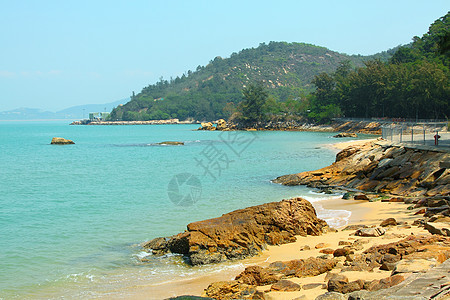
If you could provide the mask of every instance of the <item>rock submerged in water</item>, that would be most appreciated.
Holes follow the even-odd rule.
[[[72,140],[67,139],[59,137],[53,137],[51,143],[52,144],[58,145],[75,144]]]
[[[156,143],[159,145],[184,145],[184,142],[174,141],[163,141],[165,142]]]
[[[341,138],[350,137],[355,138],[358,136],[356,135],[358,134],[354,133],[342,132],[344,133],[340,133],[332,137],[337,138]]]
[[[220,262],[228,260],[241,259],[259,254],[267,245],[278,245],[296,241],[295,235],[320,235],[328,227],[325,221],[319,219],[313,206],[306,200],[299,197],[277,202],[273,202],[234,211],[217,218],[191,223],[187,227],[187,231],[167,238],[156,238],[146,243],[142,246],[156,255],[171,253],[184,254],[192,265],[197,265]]]

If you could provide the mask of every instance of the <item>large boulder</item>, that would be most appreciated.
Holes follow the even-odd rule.
[[[216,130],[216,126],[215,128],[211,122],[202,122],[201,124],[201,128],[200,126],[199,130]]]
[[[267,245],[277,245],[296,241],[295,235],[320,235],[327,227],[326,222],[318,218],[315,209],[307,200],[300,198],[293,198],[277,202],[273,202],[234,211],[217,218],[191,223],[187,227],[187,231],[168,238],[158,238],[144,244],[143,247],[155,254],[162,254],[170,252],[182,254],[188,257],[192,265],[196,265],[219,262],[232,259],[241,259],[259,254]]]
[[[221,131],[226,129],[228,128],[227,126],[227,122],[223,119],[219,119],[217,122],[216,128],[217,130],[221,130]]]
[[[51,143],[52,144],[60,145],[75,144],[72,140],[67,139],[59,137],[53,137]]]

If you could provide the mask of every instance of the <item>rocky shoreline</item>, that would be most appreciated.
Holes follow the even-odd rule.
[[[212,122],[202,122],[197,130],[218,131],[243,130],[250,131],[300,131],[323,132],[340,132],[344,134],[336,137],[350,137],[348,136],[355,137],[356,133],[367,134],[381,135],[381,129],[382,123],[375,121],[351,121],[335,120],[329,124],[316,124],[303,120],[277,121],[272,121],[260,122],[250,125],[240,123],[228,122],[222,119]]]
[[[204,291],[202,296],[211,299],[394,299],[436,299],[450,296],[450,277],[448,270],[450,263],[450,173],[447,168],[450,157],[448,152],[415,149],[376,140],[362,145],[348,147],[337,154],[335,163],[319,170],[277,177],[274,182],[286,185],[306,185],[326,191],[345,191],[344,199],[370,202],[374,205],[404,205],[399,215],[393,215],[376,224],[355,224],[340,230],[330,229],[315,216],[315,212],[310,203],[303,199],[297,198],[236,211],[218,218],[189,224],[187,231],[173,237],[156,239],[143,246],[161,254],[173,251],[170,245],[173,241],[183,240],[189,248],[179,252],[186,255],[194,254],[194,260],[208,263],[232,259],[239,259],[258,254],[267,246],[289,243],[298,245],[298,258],[302,252],[313,255],[284,261],[274,261],[267,264],[249,266],[232,280],[211,283]],[[303,228],[301,235],[310,234],[325,241],[312,246],[296,241],[299,227]],[[389,243],[380,243],[377,239],[387,239]],[[304,210],[309,212],[308,217],[304,218]],[[226,255],[235,251],[240,255]],[[410,221],[401,221],[405,216]],[[257,221],[264,215],[263,221]],[[154,246],[163,244],[160,248]]]
[[[432,150],[422,150],[401,145],[395,145],[381,140],[347,148],[337,154],[335,163],[322,169],[295,174],[281,176],[273,180],[273,182],[289,186],[296,185],[306,185],[311,187],[327,189],[334,188],[354,189],[377,194],[387,193],[402,196],[416,197],[414,201],[424,196],[448,195],[450,191],[450,170],[443,166],[450,161],[450,154],[445,150],[436,149]]]

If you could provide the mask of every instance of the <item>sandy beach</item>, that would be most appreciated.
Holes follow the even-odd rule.
[[[411,226],[414,220],[418,219],[420,216],[413,214],[419,209],[407,210],[408,204],[391,202],[372,202],[361,200],[352,200],[335,199],[316,202],[314,205],[319,205],[328,210],[345,210],[350,211],[351,215],[346,225],[338,228],[337,232],[332,232],[316,236],[296,237],[296,242],[277,246],[269,246],[261,255],[236,262],[225,263],[224,266],[234,266],[223,271],[195,278],[191,278],[184,281],[171,282],[164,285],[152,286],[154,285],[135,286],[124,293],[135,299],[162,299],[182,295],[202,295],[204,291],[212,282],[232,280],[248,266],[253,265],[264,267],[276,261],[286,261],[296,259],[303,259],[325,255],[320,252],[324,248],[336,249],[340,247],[339,242],[353,242],[361,239],[363,247],[354,253],[360,253],[372,246],[396,242],[410,235],[418,235],[429,233],[421,227]],[[293,282],[303,285],[308,284],[315,284],[315,287],[294,292],[286,292],[270,291],[270,285],[256,287],[260,291],[265,292],[266,299],[295,299],[299,297],[303,299],[312,299],[326,292],[326,272],[318,276],[302,278],[289,278]],[[382,221],[393,216],[400,225],[387,228],[386,234],[380,237],[354,237],[355,230],[341,230],[348,225],[360,224],[378,226]],[[367,271],[360,272],[350,271],[344,273],[350,281],[360,279],[367,280],[382,279],[390,276],[391,271],[384,271],[377,268],[371,272]],[[331,144],[334,149],[343,149],[352,145],[359,145],[374,140],[356,140],[347,142]],[[340,268],[335,268],[330,272],[338,272]],[[300,250],[308,246],[306,250]]]
[[[244,270],[246,266],[254,265],[267,266],[272,262],[296,259],[302,259],[324,255],[314,247],[320,243],[325,243],[327,248],[339,248],[338,241],[354,241],[359,238],[368,242],[360,252],[376,244],[385,244],[397,241],[409,235],[424,234],[428,232],[422,228],[407,225],[403,227],[399,226],[388,229],[385,236],[376,238],[352,236],[354,230],[329,233],[318,236],[297,237],[297,242],[276,246],[270,246],[259,256],[240,261],[238,266],[224,271],[182,281],[168,283],[163,286],[146,285],[136,286],[123,292],[135,299],[162,299],[179,295],[202,295],[203,291],[213,282],[231,280]],[[340,199],[319,202],[325,209],[344,209],[352,212],[348,225],[356,224],[377,225],[388,217],[395,217],[398,222],[406,222],[410,224],[419,217],[414,214],[415,210],[408,211],[405,204],[401,203],[372,202]],[[296,292],[272,292],[265,294],[272,299],[293,299],[305,295],[306,299],[312,299],[327,291],[321,287],[308,290],[303,290]],[[390,271],[378,270],[374,272],[346,272],[345,274],[350,280],[363,279],[368,280],[384,278],[390,276]],[[301,278],[292,278],[291,281],[302,284],[316,283],[325,284],[325,274],[313,277]],[[257,289],[266,292],[271,286],[262,286]],[[311,250],[299,251],[306,245],[310,246]],[[236,265],[235,261],[225,265]]]
[[[378,140],[376,139],[364,139],[360,140],[354,140],[342,142],[332,143],[328,144],[327,146],[333,149],[338,150],[342,150],[350,146],[358,146],[364,144],[368,142],[372,142]]]

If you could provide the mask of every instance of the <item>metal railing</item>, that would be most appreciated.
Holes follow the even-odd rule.
[[[419,145],[435,146],[450,147],[450,132],[447,131],[447,123],[433,123],[411,124],[390,125],[382,126],[382,138],[389,141],[397,143],[405,143]]]

